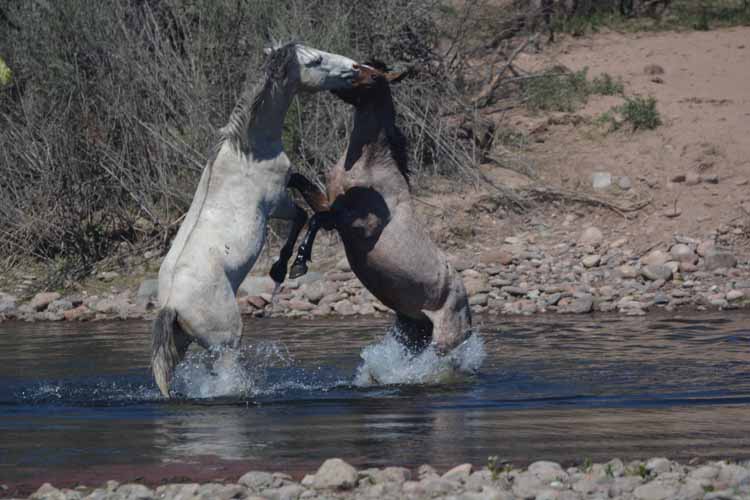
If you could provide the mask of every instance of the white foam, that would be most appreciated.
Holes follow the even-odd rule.
[[[483,340],[479,334],[475,333],[446,356],[439,356],[432,346],[416,355],[411,354],[396,338],[392,330],[379,343],[365,347],[360,355],[363,361],[358,368],[353,382],[354,386],[367,387],[378,385],[407,384],[437,384],[446,383],[477,371],[486,357]]]
[[[253,396],[267,391],[266,380],[267,370],[272,367],[288,367],[292,362],[292,358],[284,346],[278,343],[264,343],[254,346],[244,346],[237,350],[222,348],[192,352],[179,364],[175,371],[172,388],[176,393],[188,398],[211,398],[233,396]]]

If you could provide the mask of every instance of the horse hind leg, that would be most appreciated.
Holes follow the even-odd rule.
[[[432,322],[433,328],[432,343],[439,355],[446,355],[472,335],[472,325],[471,310],[468,302],[468,298],[463,283],[459,280],[454,281],[448,296],[441,309],[431,311],[423,310],[424,314],[429,317]]]
[[[420,353],[429,346],[433,335],[433,325],[431,321],[427,319],[416,319],[397,313],[394,331],[394,335],[399,343],[400,343],[411,353],[416,355]]]

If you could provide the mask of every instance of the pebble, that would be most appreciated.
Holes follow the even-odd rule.
[[[651,264],[645,266],[641,268],[641,274],[646,278],[650,280],[667,280],[671,278],[673,273],[672,269],[668,266],[663,264]]]
[[[579,245],[584,246],[598,247],[603,241],[603,234],[599,228],[593,227],[589,227],[584,230],[579,239],[578,242]]]

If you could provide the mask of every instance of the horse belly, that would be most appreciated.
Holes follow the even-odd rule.
[[[367,251],[358,251],[359,245],[345,243],[348,258],[353,271],[371,293],[386,305],[400,312],[414,317],[421,316],[422,309],[431,309],[443,294],[445,257],[427,236],[411,219],[407,218],[406,222],[393,218],[380,235],[375,245]]]

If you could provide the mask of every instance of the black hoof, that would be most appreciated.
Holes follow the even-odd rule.
[[[292,267],[290,271],[290,279],[294,279],[304,275],[308,272],[308,268],[305,262],[301,262],[299,263],[295,263]]]
[[[269,273],[270,277],[272,278],[275,283],[283,283],[285,279],[286,275],[286,266],[279,261],[273,264]]]

